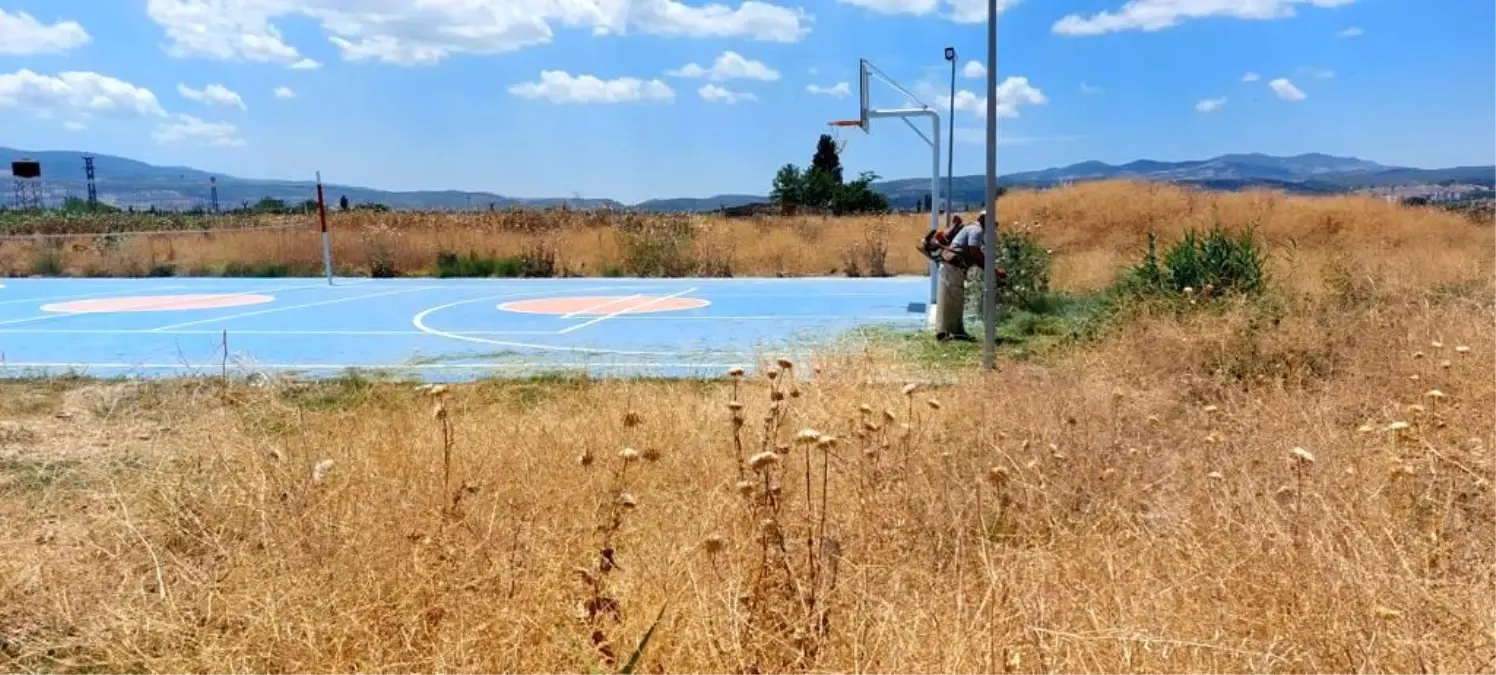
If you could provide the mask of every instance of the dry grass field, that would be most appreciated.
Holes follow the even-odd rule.
[[[1170,240],[1188,227],[1254,222],[1269,256],[1270,288],[1262,297],[1132,304],[1100,336],[984,375],[966,370],[955,385],[874,384],[871,375],[897,369],[922,383],[929,368],[878,348],[706,382],[544,380],[488,381],[433,390],[347,378],[329,383],[184,381],[148,383],[61,381],[0,383],[0,668],[7,671],[422,672],[1496,672],[1496,265],[1491,224],[1355,198],[1299,199],[1266,194],[1212,195],[1161,187],[1101,184],[1003,198],[1004,217],[1027,222],[1055,256],[1054,286],[1072,292],[1098,290],[1138,258],[1146,231]],[[734,273],[822,273],[873,224],[886,226],[891,271],[917,270],[918,218],[710,224],[733,248]],[[462,245],[523,248],[527,240],[475,217],[416,223],[388,215],[413,263],[437,248]],[[609,259],[606,231],[569,223],[558,257],[577,268]],[[345,261],[360,244],[341,241]]]

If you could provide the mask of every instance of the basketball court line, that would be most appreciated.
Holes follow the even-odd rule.
[[[115,313],[107,311],[89,312],[51,312],[42,315],[12,320],[0,321],[0,326],[21,324],[53,319],[78,316],[95,316]],[[310,288],[327,287],[326,281],[320,283],[286,287],[282,286],[267,288],[225,292],[223,295],[250,295],[270,293]],[[165,300],[162,307],[170,306],[171,300]]]
[[[310,377],[353,368],[429,374],[433,378],[464,378],[486,370],[499,374],[582,368],[607,373],[630,371],[678,376],[684,371],[718,371],[759,361],[764,353],[818,349],[819,338],[868,321],[906,323],[912,315],[901,311],[905,284],[917,288],[920,279],[501,279],[464,283],[439,279],[353,280],[331,287],[324,281],[261,288],[251,280],[203,279],[154,286],[143,280],[120,280],[119,286],[89,287],[86,280],[43,280],[27,292],[78,290],[84,293],[0,301],[8,304],[116,296],[142,296],[170,289],[188,293],[233,295],[265,293],[284,303],[290,290],[329,289],[300,295],[305,301],[283,306],[267,305],[245,311],[157,326],[121,312],[63,312],[0,322],[0,339],[0,377],[18,377],[26,369],[97,371],[104,377],[172,377],[178,374],[219,372],[222,354],[215,337],[226,331],[218,323],[268,315],[266,319],[243,321],[244,330],[230,329],[229,365],[240,370],[303,371]],[[565,314],[522,312],[503,317],[502,302],[520,299],[571,301]],[[78,324],[103,327],[33,326],[25,323],[77,315],[98,317]],[[609,322],[623,322],[588,334],[592,338],[558,337]],[[690,306],[701,302],[739,313],[719,315]],[[821,298],[882,298],[876,301],[814,302]],[[344,297],[337,288],[369,285]],[[600,295],[579,312],[577,299]],[[826,281],[869,284],[833,287],[819,284]],[[408,294],[397,301],[354,302]],[[443,299],[454,300],[421,309],[422,304]],[[802,314],[774,314],[782,306]],[[458,342],[489,346],[494,349],[463,347]],[[671,321],[675,324],[640,324],[636,321]],[[734,298],[724,307],[718,298]],[[499,330],[510,327],[541,330]]]
[[[164,332],[184,327],[248,317],[342,303],[371,298],[410,293],[438,288],[441,286],[422,286],[420,287],[375,293],[345,298],[339,298],[295,305],[277,307],[219,317],[208,318],[155,328],[150,332]]]
[[[573,368],[601,368],[608,369],[631,368],[719,368],[724,370],[745,365],[741,362],[724,363],[694,362],[624,362],[552,361],[529,363],[499,363],[445,364],[441,363],[419,364],[404,363],[394,364],[345,364],[323,363],[297,364],[267,363],[234,363],[231,357],[230,369],[258,369],[295,371],[360,369],[393,370],[554,370]],[[218,364],[97,362],[0,362],[0,370],[11,368],[51,368],[117,370],[140,370],[155,369],[217,371],[222,367]]]
[[[585,322],[568,327],[558,331],[558,335],[570,333],[608,320],[627,313],[639,311],[646,307],[685,295],[698,290],[698,287],[693,287],[675,293],[663,296],[657,296],[639,305],[629,306],[615,312],[589,320]]]
[[[614,298],[604,302],[568,313],[560,317],[562,319],[571,319],[584,314],[596,314],[598,310],[618,304],[622,302],[628,302],[643,296],[636,294],[629,296]],[[522,311],[518,310],[508,309],[505,311]]]
[[[31,302],[42,303],[67,300],[81,300],[112,297],[119,294],[118,290],[104,292],[98,292],[57,296],[48,296],[37,298],[29,298],[0,300],[0,305],[31,303]],[[144,289],[140,292],[145,293],[151,293],[169,290],[186,289],[191,287],[184,285],[177,284]]]

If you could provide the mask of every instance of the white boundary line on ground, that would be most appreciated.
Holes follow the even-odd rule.
[[[14,320],[0,321],[0,326],[19,324],[66,317],[117,314],[125,312],[95,311],[86,311],[84,312],[50,312],[43,315]],[[295,286],[220,292],[222,293],[202,293],[217,295],[243,295],[266,294],[284,291],[311,288],[326,288],[326,283],[310,284]],[[146,310],[132,310],[133,312],[150,311]]]
[[[548,370],[564,368],[718,368],[722,369],[746,365],[742,363],[674,362],[601,362],[567,361],[562,362],[504,363],[446,364],[335,364],[325,363],[303,364],[256,363],[232,365],[232,369],[241,371],[261,369],[274,370],[335,370],[358,369],[391,370],[468,370],[494,369],[515,370],[525,369]],[[168,363],[84,362],[75,363],[61,362],[0,362],[0,370],[26,368],[45,368],[129,370],[160,369],[218,371],[222,365],[218,363]]]
[[[562,315],[560,319],[570,319],[583,314],[591,314],[595,313],[599,310],[617,304],[630,301],[640,297],[640,294],[613,298],[605,302],[600,303]],[[501,304],[498,309],[511,312],[541,314],[537,312],[524,312],[517,310],[507,309]]]
[[[349,297],[285,306],[274,307],[266,309],[178,323],[151,329],[150,332],[160,333],[184,327],[217,322],[313,307],[329,305],[385,296],[417,292],[441,287],[437,286],[420,286],[422,287],[400,289]]]
[[[674,299],[698,290],[696,286],[664,296],[657,296],[641,304],[625,308],[563,329],[558,331],[558,335],[570,333],[622,315],[634,312],[666,300]]]
[[[110,291],[54,296],[48,296],[16,299],[0,300],[0,305],[21,304],[33,302],[38,303],[44,303],[52,301],[69,300],[78,300],[118,295],[119,289]],[[141,292],[156,292],[166,290],[185,289],[190,287],[185,285],[168,285],[145,289]]]
[[[90,335],[220,335],[224,329],[177,330],[159,331],[151,329],[22,329],[0,329],[0,335],[11,334]],[[298,330],[294,329],[282,330],[228,330],[231,336],[259,335],[270,336],[421,336],[430,334],[419,330]],[[465,334],[480,335],[556,335],[554,330],[536,331],[461,331]]]
[[[607,355],[652,356],[677,356],[679,351],[666,352],[650,351],[617,350],[540,344],[486,339],[462,332],[443,331],[427,326],[425,320],[431,315],[450,308],[478,302],[487,302],[506,297],[516,297],[520,295],[542,295],[556,291],[549,290],[522,294],[513,294],[486,296],[456,301],[428,308],[412,316],[411,323],[417,329],[426,333],[451,339],[495,346],[550,351]],[[593,293],[606,290],[613,290],[613,285],[585,289],[581,292]]]

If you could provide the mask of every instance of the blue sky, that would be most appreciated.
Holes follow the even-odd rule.
[[[956,173],[981,173],[984,79],[975,77],[985,56],[985,2],[964,0],[423,0],[0,0],[0,146],[84,150],[250,177],[305,179],[320,169],[327,181],[391,189],[472,189],[516,196],[610,197],[630,202],[656,197],[765,192],[778,165],[807,163],[827,120],[857,116],[857,59],[864,56],[944,114],[950,80],[943,47],[959,51]],[[1195,160],[1227,152],[1326,153],[1357,156],[1388,164],[1432,167],[1496,162],[1496,7],[1478,0],[1005,0],[999,35],[1000,173],[1089,161]],[[898,120],[879,120],[868,135],[846,130],[845,166],[891,177],[928,176],[929,147]],[[874,84],[874,105],[900,106],[903,97]]]

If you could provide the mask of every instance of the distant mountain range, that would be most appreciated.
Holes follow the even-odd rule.
[[[1496,165],[1427,169],[1387,166],[1361,159],[1313,153],[1284,158],[1256,153],[1224,155],[1205,160],[1174,162],[1140,160],[1117,166],[1092,160],[1064,167],[1002,175],[998,184],[1007,187],[1049,187],[1074,182],[1122,178],[1170,182],[1220,190],[1266,187],[1304,194],[1326,194],[1406,186],[1466,185],[1496,188]],[[216,176],[219,204],[226,208],[271,197],[295,204],[315,196],[315,184],[308,181],[261,180],[214,174],[189,167],[163,167],[115,156],[95,155],[94,165],[100,200],[118,206],[189,209],[210,203],[210,177]],[[727,194],[703,198],[656,199],[628,205],[610,199],[520,198],[487,192],[441,191],[391,191],[331,184],[326,186],[327,200],[335,202],[344,195],[355,204],[379,203],[395,209],[469,209],[569,205],[578,208],[612,207],[656,211],[707,211],[765,201],[763,195]],[[69,196],[82,197],[86,192],[83,153],[72,151],[29,151],[0,147],[0,175],[8,174],[10,161],[24,157],[42,162],[46,202],[52,205]],[[929,178],[908,178],[877,182],[873,186],[897,208],[913,208],[929,194]],[[959,205],[980,204],[985,180],[982,175],[955,176],[952,200]],[[11,201],[7,185],[2,203]]]

